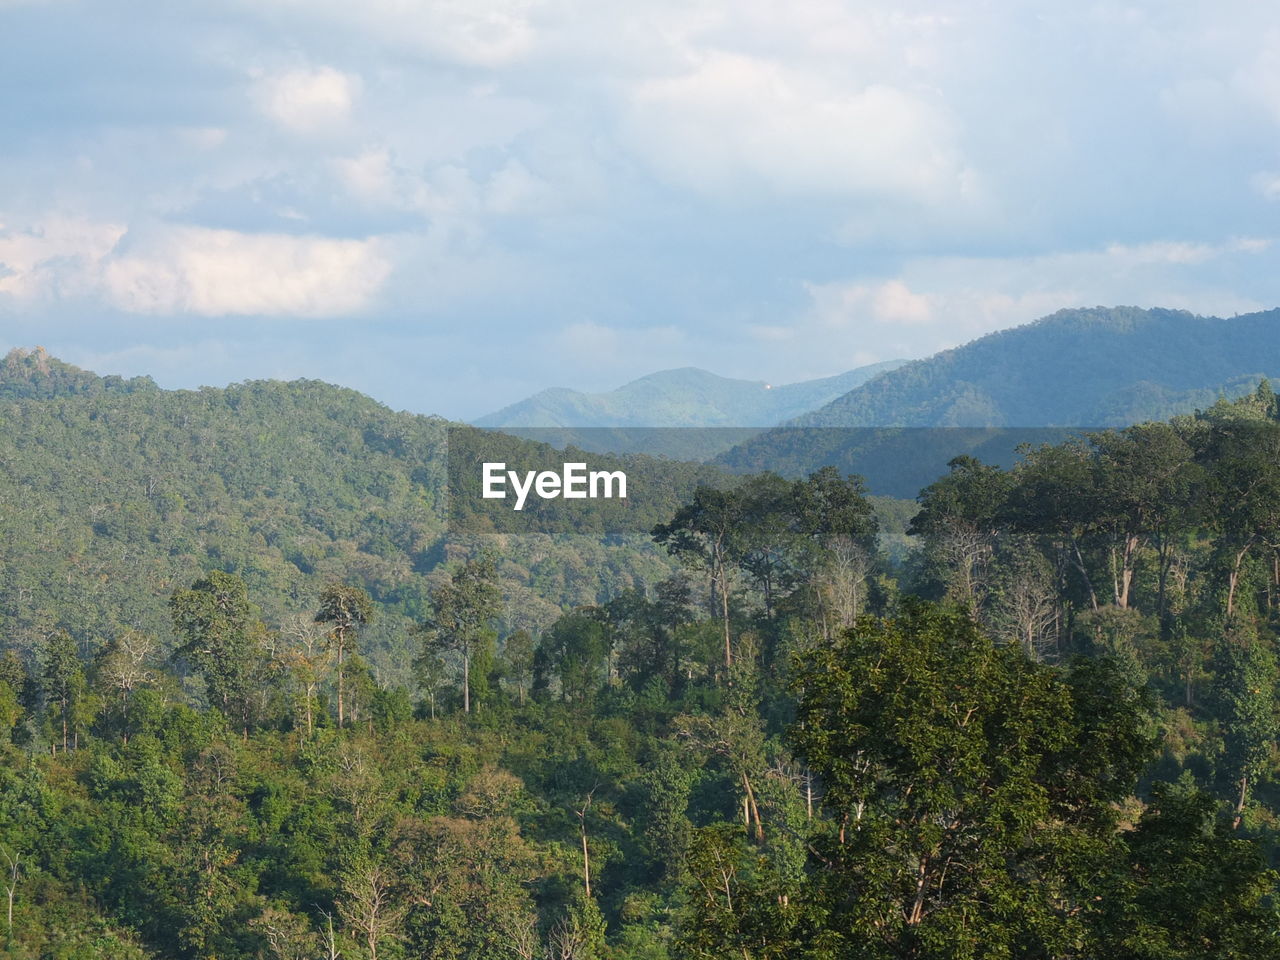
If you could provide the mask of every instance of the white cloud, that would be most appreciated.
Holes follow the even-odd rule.
[[[355,156],[335,158],[332,163],[337,176],[349,192],[362,199],[377,203],[390,203],[396,201],[397,185],[397,174],[391,163],[389,151],[385,148],[367,150]]]
[[[348,119],[360,86],[359,78],[327,66],[315,68],[302,68],[261,75],[256,79],[255,94],[259,108],[268,116],[287,129],[302,133],[312,133],[328,130],[345,123]]]
[[[83,295],[92,287],[98,264],[109,255],[126,231],[125,226],[117,223],[97,222],[81,217],[51,216],[38,223],[19,227],[9,227],[0,220],[0,293],[26,300]]]
[[[115,256],[103,268],[103,285],[107,299],[123,311],[147,314],[249,315],[340,316],[360,311],[371,303],[392,268],[378,240],[347,240],[322,237],[243,233],[194,227],[164,229],[146,250]]]
[[[716,194],[761,189],[785,195],[887,195],[919,200],[952,196],[963,188],[964,174],[949,123],[940,107],[919,95],[880,82],[854,88],[833,83],[794,65],[740,54],[718,52],[705,55],[693,70],[676,77],[646,80],[634,90],[627,120],[631,144],[669,180]]]
[[[1261,196],[1270,201],[1280,200],[1280,172],[1274,171],[1261,171],[1255,175],[1252,182],[1254,188]]]
[[[1190,265],[1202,263],[1220,254],[1226,248],[1220,248],[1204,243],[1170,242],[1165,241],[1133,245],[1113,244],[1106,248],[1106,255],[1116,266],[1131,266],[1155,264],[1177,264]]]
[[[1103,249],[1024,257],[923,257],[906,262],[896,277],[806,284],[810,310],[796,321],[796,344],[817,341],[827,353],[837,356],[859,349],[872,351],[880,359],[902,356],[920,356],[954,346],[996,330],[1027,323],[1063,308],[1122,304],[1189,309],[1194,312],[1222,315],[1261,309],[1264,304],[1242,295],[1213,274],[1216,267],[1226,268],[1228,278],[1243,258],[1255,258],[1271,250],[1271,242],[1261,238],[1237,238],[1217,244],[1170,242],[1110,245]]]
[[[1234,80],[1237,90],[1247,99],[1251,100],[1268,112],[1274,121],[1280,123],[1280,31],[1273,28],[1263,34],[1259,45],[1248,60],[1235,73]]]
[[[273,234],[254,234],[192,226],[162,226],[147,232],[141,240],[129,236],[124,225],[61,217],[50,217],[25,229],[0,229],[0,292],[19,300],[96,299],[127,313],[325,317],[359,312],[372,302],[392,270],[383,239],[356,240]]]

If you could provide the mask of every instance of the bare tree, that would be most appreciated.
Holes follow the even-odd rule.
[[[331,656],[329,638],[312,617],[297,613],[287,621],[281,631],[281,643],[273,653],[273,661],[286,670],[299,690],[304,723],[308,736],[312,735],[314,726],[313,707],[319,686]]]
[[[312,960],[321,944],[307,920],[286,910],[275,907],[268,907],[249,924],[264,937],[271,952],[277,960]]]
[[[592,803],[595,787],[586,795],[583,807],[575,812],[579,818],[583,863],[583,876],[585,896],[588,900],[592,897],[590,872],[590,866],[586,818]]]
[[[589,932],[576,915],[566,915],[556,922],[548,934],[547,949],[547,960],[585,960],[590,937]]]
[[[520,960],[541,960],[542,951],[538,928],[538,921],[535,914],[528,912],[518,912],[501,911],[497,919],[497,925],[501,935],[511,953]]]
[[[1051,585],[1043,578],[1030,571],[1022,571],[1012,579],[1005,591],[1000,604],[1000,614],[1009,631],[1030,657],[1036,660],[1043,660],[1054,657],[1057,651],[1057,638],[1053,628],[1057,618],[1056,597]]]
[[[828,639],[835,634],[852,626],[859,615],[871,566],[871,560],[866,549],[846,535],[837,535],[829,545],[828,559],[819,570],[815,582],[824,635]]]
[[[378,862],[364,861],[343,875],[341,882],[343,895],[338,904],[338,910],[345,923],[359,933],[363,939],[371,960],[377,960],[378,944],[387,939],[398,936],[399,928],[407,913],[407,907],[398,901],[396,894],[397,881],[393,873]]]
[[[947,591],[949,597],[965,605],[975,617],[985,597],[987,586],[984,575],[993,554],[993,539],[989,531],[974,522],[955,521],[940,540],[939,549],[941,557],[948,571]]]
[[[15,853],[11,854],[7,847],[0,847],[7,864],[4,884],[7,900],[7,940],[12,941],[13,919],[13,911],[20,870],[20,856]]]
[[[332,914],[318,907],[317,909],[325,919],[326,923],[325,931],[322,935],[323,960],[340,960],[340,951],[338,950]]]
[[[132,628],[123,631],[111,640],[98,662],[97,669],[98,677],[102,684],[119,696],[122,711],[127,711],[127,702],[133,691],[152,682],[156,673],[149,665],[158,650],[158,643],[155,637]]]

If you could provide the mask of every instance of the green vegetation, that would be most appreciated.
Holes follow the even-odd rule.
[[[1031,450],[1010,470],[963,458],[921,493],[915,516],[830,467],[795,480],[761,473],[728,488],[685,485],[698,471],[672,463],[673,505],[644,544],[620,538],[489,535],[447,540],[439,514],[441,421],[392,413],[359,396],[319,384],[249,384],[222,390],[99,389],[47,359],[13,358],[30,383],[5,402],[0,447],[0,859],[3,957],[32,958],[587,960],[929,958],[1280,958],[1277,893],[1280,570],[1280,407],[1268,386],[1200,414]]]

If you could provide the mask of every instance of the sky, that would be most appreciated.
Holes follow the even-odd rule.
[[[1280,6],[1252,1],[1130,3],[693,0],[192,0],[0,0],[0,349],[36,345],[98,373],[149,374],[166,388],[301,376],[350,385],[396,408],[460,418],[479,416],[551,385],[604,390],[658,369],[687,366],[775,384],[830,375],[878,360],[919,357],[1068,307],[1123,304],[1174,307],[1223,316],[1280,306]]]

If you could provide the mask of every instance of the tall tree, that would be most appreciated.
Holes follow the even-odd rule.
[[[345,679],[347,660],[358,652],[358,637],[362,628],[373,622],[375,611],[370,595],[361,587],[332,582],[321,594],[319,608],[315,616],[316,622],[329,625],[329,644],[334,663],[339,728],[345,725]]]
[[[653,529],[653,539],[685,563],[705,571],[709,581],[713,603],[717,606],[723,634],[724,667],[727,674],[732,662],[732,646],[730,630],[730,581],[731,571],[742,555],[743,545],[740,541],[744,508],[743,499],[738,493],[700,486],[689,503],[681,507],[669,523],[659,525]]]
[[[471,713],[471,662],[477,650],[494,639],[493,622],[499,614],[502,596],[496,581],[496,569],[492,558],[483,556],[467,560],[457,572],[433,591],[431,596],[432,614],[420,629],[427,651],[442,651],[456,654],[461,660],[464,713]]]
[[[939,571],[937,575],[945,584],[947,596],[965,607],[976,616],[989,587],[985,573],[996,549],[999,530],[998,516],[1009,494],[1011,479],[1007,473],[969,456],[959,456],[949,462],[950,472],[923,490],[919,495],[920,509],[911,522],[909,533],[923,537],[927,560]]]
[[[58,630],[50,637],[45,648],[41,673],[42,690],[46,701],[60,723],[62,750],[68,750],[73,722],[73,713],[77,699],[85,694],[85,681],[83,667],[79,658],[75,641],[66,630]]]
[[[190,589],[174,593],[169,604],[175,632],[181,641],[173,656],[189,661],[205,680],[210,702],[240,726],[246,736],[254,716],[257,692],[263,673],[263,642],[266,631],[249,599],[246,585],[238,576],[215,570],[195,582]]]

